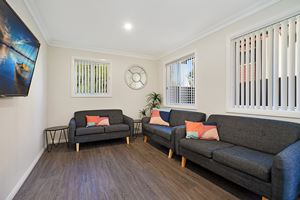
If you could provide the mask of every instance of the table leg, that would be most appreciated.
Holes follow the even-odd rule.
[[[51,146],[50,150],[51,152],[54,144],[54,137],[52,133],[52,131],[49,131],[51,142]],[[49,143],[49,145],[50,145],[50,144]]]
[[[68,143],[68,139],[66,135],[66,133],[67,129],[64,129],[63,131],[66,143]]]
[[[47,152],[50,152],[50,149],[48,141],[48,133],[49,132],[45,131],[45,136],[47,148]]]
[[[50,135],[52,140],[52,145],[53,147],[57,147],[58,144],[55,144],[55,140],[54,142],[56,135],[56,131],[57,133],[56,129],[55,132],[54,130],[52,134],[52,131],[50,131]],[[52,150],[52,147],[51,148]]]
[[[138,124],[137,123],[133,124],[135,125],[134,128],[134,135],[133,136],[135,137],[137,132],[137,128]]]
[[[68,140],[66,135],[66,131],[68,130],[64,129],[61,131],[63,131],[64,139],[65,137],[65,142],[68,148],[69,144],[68,146]]]
[[[55,146],[55,139],[57,131],[55,129],[54,133],[53,137],[54,135],[53,140],[54,147],[57,147],[59,143],[58,142]]]
[[[138,124],[138,130],[137,134],[141,133],[139,132],[141,128],[141,125],[143,124],[139,123]]]
[[[63,130],[60,130],[59,138],[57,146],[60,144],[61,136]]]

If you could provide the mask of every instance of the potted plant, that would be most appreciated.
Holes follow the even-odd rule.
[[[152,110],[155,108],[159,109],[162,102],[162,98],[160,94],[155,92],[153,92],[149,94],[146,97],[146,107],[139,112],[141,117],[145,117],[150,115]]]

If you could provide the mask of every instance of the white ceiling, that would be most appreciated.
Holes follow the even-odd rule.
[[[198,38],[212,31],[229,24],[240,18],[272,4],[279,0],[25,0],[26,4],[41,30],[47,41],[51,45],[93,50],[111,53],[133,55],[150,58],[157,58]],[[123,28],[124,22],[131,22],[134,26],[132,32],[126,32]]]

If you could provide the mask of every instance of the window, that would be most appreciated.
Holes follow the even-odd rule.
[[[190,55],[172,62],[166,65],[166,103],[169,105],[184,105],[191,106],[195,104],[195,59],[194,55]]]
[[[106,62],[94,60],[80,59],[75,58],[73,61],[73,68],[72,72],[73,80],[72,88],[73,90],[73,96],[78,97],[106,97],[111,95],[111,91],[110,84],[111,86],[110,75],[110,64]]]
[[[300,112],[300,16],[295,16],[285,20],[233,39],[231,41],[231,78],[230,76],[231,84],[230,101],[231,107],[239,109],[281,111]]]

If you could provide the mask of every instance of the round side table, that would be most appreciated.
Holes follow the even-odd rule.
[[[140,131],[142,124],[142,120],[140,119],[135,119],[134,122],[134,137],[138,137],[137,136],[140,132]]]
[[[51,127],[47,128],[44,130],[45,134],[46,141],[47,147],[47,151],[49,152],[52,150],[53,146],[57,146],[60,142],[62,134],[64,135],[64,138],[67,143],[68,143],[68,139],[66,133],[67,135],[68,129],[70,127],[66,126],[54,126],[56,127]],[[54,140],[57,132],[61,133],[60,134],[59,136],[59,140],[57,144],[55,144]],[[48,133],[49,133],[51,141],[50,140],[51,144],[49,144],[48,139]]]

